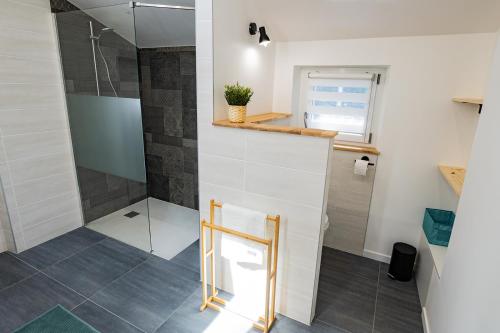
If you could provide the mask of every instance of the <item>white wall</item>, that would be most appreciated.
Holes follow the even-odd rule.
[[[201,218],[208,218],[209,200],[215,199],[272,214],[280,214],[282,218],[278,280],[278,312],[301,322],[309,323],[313,314],[315,282],[317,266],[320,227],[325,210],[325,188],[331,143],[329,139],[219,127],[211,126],[215,101],[217,117],[226,118],[222,89],[223,83],[239,81],[252,86],[256,91],[255,100],[251,103],[253,113],[270,112],[272,97],[272,57],[268,55],[272,49],[257,47],[257,40],[247,35],[248,23],[247,12],[234,7],[229,1],[218,1],[216,3],[236,10],[219,19],[228,24],[223,28],[215,28],[216,32],[229,35],[227,39],[217,36],[215,43],[215,55],[223,58],[215,60],[212,42],[212,1],[198,0],[197,5],[197,57],[198,121],[200,205]],[[246,67],[248,49],[253,50],[259,65]],[[214,92],[213,85],[214,77],[217,87]],[[238,1],[242,6],[245,1]]]
[[[498,254],[500,250],[500,219],[498,215],[498,205],[500,194],[500,175],[498,171],[500,156],[491,150],[491,144],[500,140],[498,125],[500,121],[500,56],[500,38],[497,44],[491,78],[472,153],[463,192],[439,287],[429,294],[427,302],[427,312],[432,333],[466,333],[473,332],[492,333],[500,331],[500,298]]]
[[[271,112],[273,96],[273,83],[275,48],[275,44],[271,43],[267,48],[258,45],[259,33],[252,37],[247,29],[250,22],[256,22],[259,26],[266,25],[266,21],[262,19],[262,14],[254,1],[232,0],[216,0],[213,11],[214,19],[213,33],[214,43],[214,87],[215,109],[214,120],[227,119],[227,104],[224,98],[224,85],[238,83],[251,87],[254,91],[254,95],[248,107],[248,114],[255,114]]]
[[[388,66],[383,105],[375,116],[374,143],[381,153],[378,163],[364,254],[386,261],[395,241],[403,241],[417,246],[424,210],[427,206],[455,210],[457,200],[436,169],[439,162],[463,167],[467,164],[478,118],[477,108],[450,102],[453,96],[482,96],[494,43],[494,34],[472,34],[426,37],[388,38],[331,41],[278,43],[277,50],[274,89],[275,96],[273,110],[283,112],[292,111],[292,90],[294,66]]]
[[[3,225],[11,224],[18,252],[24,250],[82,225],[77,186],[64,101],[64,92],[55,30],[48,0],[3,0],[0,13],[0,175],[6,199],[10,223],[4,219]]]

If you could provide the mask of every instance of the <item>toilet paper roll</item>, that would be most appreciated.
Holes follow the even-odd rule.
[[[355,161],[354,169],[354,173],[355,175],[366,176],[369,162],[370,161],[360,160],[359,159]]]

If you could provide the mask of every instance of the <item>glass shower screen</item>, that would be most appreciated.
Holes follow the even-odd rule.
[[[64,76],[69,121],[85,225],[91,229],[147,251],[151,251],[150,225],[147,198],[146,173],[139,82],[139,78],[133,9],[127,4],[57,13],[56,17]]]

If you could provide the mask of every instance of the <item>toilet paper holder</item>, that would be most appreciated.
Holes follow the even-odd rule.
[[[367,156],[363,156],[361,159],[361,160],[366,161],[370,161],[369,157]],[[369,166],[373,166],[376,164],[372,163],[368,163]]]

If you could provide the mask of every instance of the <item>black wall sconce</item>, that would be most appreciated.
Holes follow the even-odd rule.
[[[271,41],[268,35],[267,35],[265,27],[263,26],[257,29],[257,24],[252,22],[249,26],[249,32],[252,36],[257,34],[257,30],[260,34],[259,40],[259,44],[265,47],[267,47],[270,43]]]

